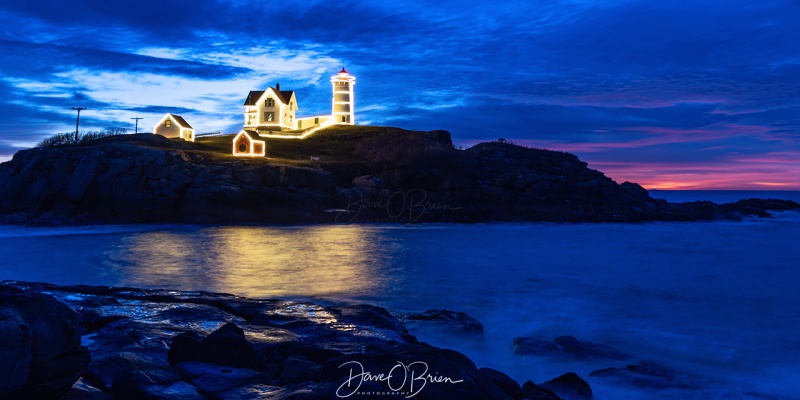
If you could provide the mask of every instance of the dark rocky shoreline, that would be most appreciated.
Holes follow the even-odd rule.
[[[430,328],[461,339],[484,341],[482,323],[465,313],[441,309],[399,314],[400,320],[382,308],[364,304],[324,306],[308,302],[250,298],[211,292],[78,285],[66,286],[32,282],[0,281],[0,398],[13,400],[212,399],[322,399],[357,398],[590,400],[595,397],[591,386],[573,371],[537,384],[529,380],[521,384],[500,371],[479,366],[458,351],[435,347],[418,340],[413,334]],[[507,350],[517,357],[531,357],[538,362],[565,362],[609,366],[587,373],[590,379],[656,396],[667,392],[701,393],[724,384],[713,378],[629,355],[608,346],[568,336],[555,337],[525,336],[515,338]],[[743,398],[776,398],[744,388],[725,390]]]
[[[306,162],[292,165],[269,159],[245,159],[207,150],[197,144],[171,140],[155,135],[127,135],[98,139],[84,146],[22,150],[10,161],[0,164],[0,223],[27,225],[61,225],[138,223],[290,224],[303,223],[397,222],[451,222],[464,223],[502,221],[605,222],[692,221],[770,216],[769,211],[798,210],[800,205],[792,201],[751,199],[725,204],[698,202],[676,204],[653,198],[639,185],[627,182],[618,184],[569,153],[528,148],[500,142],[482,143],[465,150],[453,149],[448,132],[436,131],[425,134],[393,131],[364,137],[354,151],[334,161],[313,165]],[[334,144],[353,145],[352,134],[322,138]]]
[[[12,371],[15,379],[0,383],[0,397],[14,399],[285,399],[333,399],[346,397],[371,398],[395,397],[404,393],[418,399],[560,399],[558,392],[567,398],[591,398],[591,388],[575,374],[566,374],[539,386],[530,381],[521,385],[501,372],[487,368],[478,368],[471,360],[456,351],[437,348],[418,341],[403,325],[384,309],[367,305],[325,307],[310,303],[278,300],[251,299],[225,294],[87,286],[59,286],[41,283],[4,281],[0,283],[0,311],[2,315],[2,367]],[[391,381],[376,379],[379,374],[391,374]],[[433,318],[436,311],[424,313],[424,318]],[[445,312],[444,319],[456,314]],[[32,354],[34,359],[19,357]],[[17,343],[8,338],[21,338]]]

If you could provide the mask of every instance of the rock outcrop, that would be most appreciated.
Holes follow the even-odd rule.
[[[577,339],[571,336],[560,336],[551,341],[543,337],[518,337],[513,339],[514,351],[516,355],[524,356],[529,355],[543,357],[553,357],[579,360],[596,359],[625,360],[629,358],[629,356],[615,349],[603,345]]]
[[[41,148],[19,151],[11,161],[0,164],[0,213],[3,221],[15,223],[139,223],[162,222],[201,223],[290,223],[384,221],[402,222],[555,221],[620,221],[681,221],[768,216],[767,210],[800,209],[800,204],[782,200],[750,200],[720,205],[709,202],[673,204],[651,197],[641,186],[628,182],[618,184],[569,153],[528,148],[500,142],[482,143],[466,150],[453,149],[449,133],[441,130],[423,133],[389,129],[359,136],[345,131],[321,134],[300,143],[271,143],[272,148],[295,148],[295,152],[284,149],[287,157],[313,151],[331,160],[314,164],[305,161],[234,157],[221,150],[145,134],[101,138],[77,147]]]
[[[60,148],[41,148],[19,151],[11,161],[0,165],[0,210],[73,219],[77,221],[106,222],[313,222],[323,211],[326,202],[335,192],[335,183],[330,173],[317,169],[271,164],[262,159],[255,160],[221,156],[213,153],[188,150],[188,144],[173,141],[157,135],[127,135],[96,140],[91,146]]]
[[[696,389],[701,387],[707,383],[707,379],[690,373],[676,370],[652,361],[646,360],[635,364],[628,365],[622,368],[608,368],[594,371],[590,373],[590,376],[611,379],[633,386],[651,388],[681,388]]]
[[[465,313],[448,310],[435,309],[417,313],[404,313],[397,316],[407,326],[424,326],[448,333],[470,336],[483,336],[484,328],[481,322]]]
[[[550,389],[567,400],[590,400],[594,397],[591,388],[588,383],[581,378],[574,372],[569,372],[544,383],[541,386],[545,388]]]
[[[525,399],[537,400],[559,400],[562,398],[557,395],[550,389],[542,387],[533,383],[532,381],[528,380],[523,384],[521,388]]]

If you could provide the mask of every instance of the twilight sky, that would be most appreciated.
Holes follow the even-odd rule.
[[[356,122],[414,129],[446,129],[452,132],[455,143],[464,147],[501,137],[526,145],[572,152],[617,181],[634,180],[648,188],[723,189],[800,189],[800,3],[796,0],[539,0],[495,2],[437,1],[285,1],[71,0],[5,1],[0,7],[0,161],[54,133],[74,130],[75,114],[69,107],[89,107],[81,115],[81,129],[133,128],[132,117],[143,117],[139,128],[149,133],[166,111],[182,115],[200,132],[236,132],[242,127],[242,104],[248,92],[281,82],[282,89],[296,89],[301,116],[330,113],[330,77],[344,65],[356,78]]]

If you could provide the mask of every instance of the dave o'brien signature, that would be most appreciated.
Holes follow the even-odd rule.
[[[405,398],[411,398],[420,392],[429,383],[440,383],[457,384],[464,380],[455,380],[449,377],[429,373],[428,363],[417,361],[406,364],[399,361],[389,370],[388,374],[374,374],[365,370],[363,365],[357,361],[350,361],[342,364],[339,368],[350,365],[350,370],[348,379],[340,385],[335,394],[340,398],[346,398],[356,394],[363,383],[367,381],[383,382],[391,392],[406,394]]]
[[[347,207],[336,216],[336,222],[345,223],[349,223],[355,221],[364,209],[369,209],[378,210],[382,209],[386,211],[387,216],[391,219],[401,219],[407,216],[409,223],[417,222],[426,212],[434,210],[443,211],[451,211],[460,209],[462,207],[453,207],[446,203],[436,203],[429,201],[427,192],[423,189],[416,188],[408,191],[398,190],[394,191],[388,198],[381,200],[375,200],[364,198],[363,193],[359,191],[357,198],[349,197]]]

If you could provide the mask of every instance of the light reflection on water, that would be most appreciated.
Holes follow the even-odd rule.
[[[122,238],[107,254],[106,267],[116,271],[122,281],[134,286],[184,288],[224,292],[256,297],[303,296],[313,298],[339,298],[357,297],[383,291],[394,279],[385,272],[393,268],[386,264],[394,247],[390,240],[375,238],[374,228],[363,226],[306,226],[302,227],[218,227],[200,228],[191,233],[162,231],[144,232]]]

